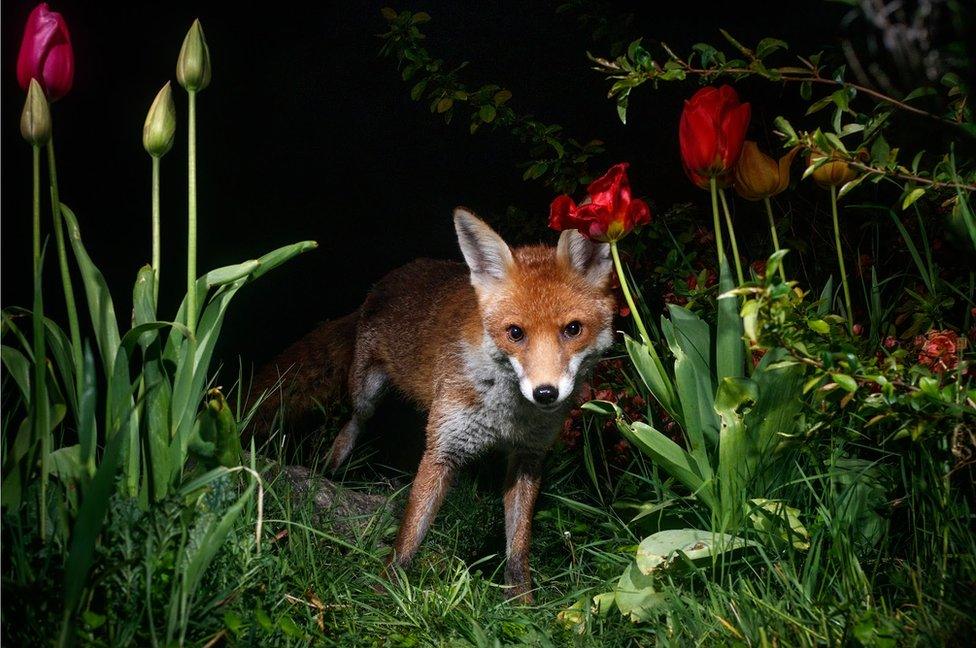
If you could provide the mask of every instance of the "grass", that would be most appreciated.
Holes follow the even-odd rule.
[[[800,448],[790,459],[799,477],[776,495],[799,506],[810,535],[810,549],[764,549],[703,565],[675,565],[658,583],[660,603],[646,623],[633,623],[614,609],[602,615],[589,608],[592,596],[612,590],[642,537],[658,529],[705,525],[700,506],[678,494],[637,454],[626,468],[602,466],[598,443],[583,453],[595,457],[592,472],[577,452],[553,451],[535,519],[532,560],[537,593],[533,606],[506,602],[503,574],[504,534],[499,476],[489,460],[464,472],[452,490],[414,565],[394,584],[379,578],[411,477],[369,461],[369,445],[357,451],[355,463],[339,479],[340,487],[381,494],[390,507],[345,521],[318,512],[309,498],[297,497],[281,476],[265,484],[260,550],[256,544],[257,500],[252,497],[188,605],[186,645],[337,646],[684,646],[953,645],[972,633],[976,602],[976,561],[971,512],[971,473],[942,478],[944,467],[924,445],[906,445],[900,455],[876,451],[836,441]],[[167,619],[159,616],[170,598],[175,560],[208,515],[219,515],[239,494],[238,482],[228,477],[196,507],[201,518],[188,528],[182,502],[174,498],[146,511],[115,495],[105,536],[97,548],[95,583],[76,637],[82,645],[148,645],[165,635]],[[57,628],[62,547],[37,543],[31,520],[8,515],[4,527],[4,638],[7,645],[41,643],[47,628]],[[585,438],[596,441],[596,427],[591,426]],[[631,524],[636,510],[648,513]]]

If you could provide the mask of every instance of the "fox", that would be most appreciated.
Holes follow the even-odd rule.
[[[359,310],[322,325],[272,361],[255,379],[254,390],[271,395],[262,406],[267,417],[280,408],[291,417],[308,413],[318,401],[344,394],[353,412],[333,442],[327,457],[328,470],[336,471],[347,459],[385,392],[395,388],[427,413],[424,450],[385,570],[388,577],[411,564],[459,469],[489,450],[500,449],[508,457],[503,499],[506,543],[505,579],[510,598],[533,601],[529,556],[532,520],[545,458],[593,366],[611,345],[616,300],[610,284],[612,264],[609,245],[592,241],[575,230],[563,230],[555,247],[540,244],[512,248],[469,208],[457,207],[452,215],[463,262],[419,259],[387,274],[369,292]],[[288,385],[276,394],[272,387],[288,367],[294,370]]]

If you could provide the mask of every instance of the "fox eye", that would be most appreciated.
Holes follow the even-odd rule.
[[[521,341],[525,336],[524,330],[520,327],[516,325],[511,325],[507,327],[508,336],[511,340],[517,342]]]
[[[566,336],[571,338],[580,335],[582,328],[582,324],[578,321],[575,320],[565,326],[563,331]]]

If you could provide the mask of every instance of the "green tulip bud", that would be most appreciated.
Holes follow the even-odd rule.
[[[176,73],[178,81],[182,87],[189,91],[201,91],[209,85],[211,78],[210,56],[199,19],[195,19],[184,40],[178,60]]]
[[[21,134],[27,142],[35,146],[44,146],[50,141],[52,133],[52,122],[48,103],[43,90],[37,80],[32,78],[29,85],[27,96],[21,118]]]
[[[176,111],[171,89],[171,83],[167,82],[156,96],[150,108],[145,121],[143,131],[143,144],[146,151],[153,157],[159,158],[166,154],[172,146],[175,134],[176,124]]]

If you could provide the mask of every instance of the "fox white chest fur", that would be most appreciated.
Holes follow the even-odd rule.
[[[463,462],[493,448],[534,450],[541,453],[551,445],[566,416],[572,400],[572,395],[550,411],[541,410],[524,397],[520,388],[520,376],[507,355],[496,347],[487,334],[480,345],[462,343],[460,353],[476,397],[472,403],[459,404],[453,412],[443,412],[443,423],[456,431],[452,435],[437,439],[438,451]],[[576,391],[575,383],[570,390]]]

